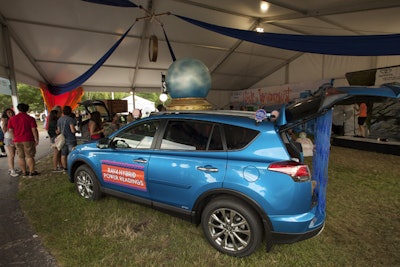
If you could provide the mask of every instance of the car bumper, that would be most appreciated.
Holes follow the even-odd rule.
[[[317,207],[314,207],[310,212],[302,214],[295,215],[273,216],[270,217],[271,222],[272,226],[272,236],[275,243],[291,243],[309,238],[318,234],[323,230],[325,218],[325,214],[321,214],[321,213],[317,211]]]
[[[308,239],[317,235],[323,231],[325,225],[323,222],[323,224],[314,229],[307,232],[301,233],[283,233],[273,232],[271,233],[271,237],[273,241],[273,243],[278,244],[288,244]]]

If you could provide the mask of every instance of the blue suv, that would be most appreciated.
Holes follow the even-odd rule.
[[[230,255],[241,256],[249,255],[258,248],[264,237],[268,238],[269,245],[282,236],[286,241],[297,240],[317,234],[323,228],[324,218],[316,215],[312,192],[311,176],[307,165],[293,159],[287,149],[289,140],[284,133],[277,131],[274,123],[267,121],[256,123],[254,119],[254,112],[186,112],[161,113],[132,123],[96,143],[87,143],[77,146],[68,158],[69,173],[70,181],[75,183],[78,193],[83,197],[90,200],[97,200],[104,193],[121,197],[165,211],[187,219],[197,224],[201,224],[205,235],[211,244],[220,251]]]
[[[234,256],[242,257],[252,254],[265,239],[269,250],[274,243],[289,243],[311,237],[317,234],[324,228],[325,212],[318,212],[318,199],[308,166],[303,163],[301,150],[289,136],[290,125],[297,126],[294,122],[307,118],[313,118],[327,110],[339,99],[349,99],[347,94],[336,90],[331,91],[334,101],[330,100],[329,94],[324,90],[300,102],[294,103],[282,111],[275,122],[270,113],[258,112],[222,111],[180,111],[157,113],[149,117],[130,123],[104,139],[79,145],[68,155],[68,172],[70,181],[75,183],[78,194],[88,200],[98,200],[104,193],[120,197],[181,217],[201,226],[206,237],[212,246],[221,252]]]

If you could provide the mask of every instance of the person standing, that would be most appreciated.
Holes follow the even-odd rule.
[[[0,148],[1,152],[0,157],[5,157],[7,156],[4,145],[4,134],[2,128],[0,128]]]
[[[9,174],[13,177],[15,177],[19,176],[20,170],[15,169],[15,166],[14,161],[16,149],[13,140],[13,135],[8,129],[8,122],[11,117],[15,116],[15,112],[10,108],[8,108],[2,113],[1,122],[1,128],[4,133],[4,143],[8,159]]]
[[[11,117],[8,122],[8,130],[14,137],[13,141],[15,145],[18,157],[18,162],[19,166],[22,171],[22,175],[32,177],[39,174],[35,169],[35,163],[36,147],[39,143],[39,134],[37,128],[37,124],[35,119],[26,113],[29,109],[29,104],[21,103],[16,106],[19,112],[17,115]]]
[[[120,118],[118,114],[114,113],[112,115],[112,121],[103,125],[104,132],[104,136],[108,136],[119,129],[120,127]]]
[[[79,110],[75,110],[74,112],[76,121],[78,126],[80,126],[82,122],[83,118],[81,112]]]
[[[367,107],[366,103],[361,103],[359,104],[358,115],[358,122],[359,136],[362,137],[366,137],[366,129],[364,125],[367,117]]]
[[[158,112],[162,112],[167,110],[166,109],[163,104],[159,104],[158,106],[157,104],[157,108]]]
[[[59,116],[59,118],[62,114],[62,110],[61,106],[57,105],[53,107],[52,110],[56,110],[58,112]],[[46,117],[44,125],[44,130],[45,128],[48,132],[49,128],[49,116],[46,116]]]
[[[129,112],[127,116],[127,123],[133,122],[135,120],[133,116],[132,112]]]
[[[68,155],[77,144],[76,135],[75,137],[76,130],[75,126],[76,122],[75,118],[71,118],[72,110],[70,106],[64,106],[63,111],[63,115],[58,119],[57,124],[57,130],[59,134],[63,134],[65,137],[65,143],[63,147],[61,149],[61,161],[62,167],[64,171],[67,170],[67,157]]]
[[[101,116],[100,112],[96,111],[95,111],[90,114],[90,119],[88,125],[90,135],[90,139],[93,140],[97,140],[102,138],[103,136],[104,138],[104,131],[102,123]]]
[[[53,172],[63,171],[61,163],[61,153],[57,148],[55,145],[55,139],[57,136],[57,122],[60,116],[61,116],[61,112],[57,112],[59,111],[53,109],[50,113],[49,115],[48,124],[48,134],[50,138],[50,141],[52,145],[53,149],[53,160],[52,158],[53,166]]]
[[[142,115],[142,111],[139,109],[134,109],[133,114],[132,112],[135,121],[141,119]]]
[[[300,143],[302,148],[303,156],[305,157],[309,157],[313,156],[314,149],[314,145],[311,139],[308,138],[305,132],[302,132],[299,134],[299,138],[296,139],[296,142]]]

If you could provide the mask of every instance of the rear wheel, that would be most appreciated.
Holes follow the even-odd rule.
[[[224,197],[211,201],[205,208],[202,214],[201,224],[204,233],[211,245],[221,252],[229,255],[241,257],[250,255],[258,248],[261,243],[263,236],[263,231],[261,222],[259,217],[251,207],[238,199],[229,197]]]
[[[101,197],[101,193],[99,184],[95,174],[94,173],[87,165],[83,165],[79,167],[78,167],[74,174],[74,176],[75,186],[77,191],[80,196],[88,200],[97,200]]]

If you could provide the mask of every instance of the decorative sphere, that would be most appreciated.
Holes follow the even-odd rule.
[[[208,68],[199,60],[191,58],[183,58],[178,60],[177,60],[168,68],[168,72],[166,76],[166,84],[168,92],[172,98],[205,98],[207,95],[211,87],[211,77]]]

